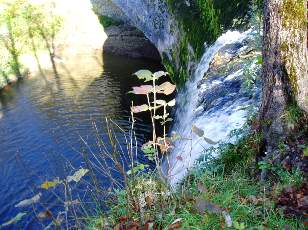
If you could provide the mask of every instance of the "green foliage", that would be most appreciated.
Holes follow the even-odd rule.
[[[289,123],[294,124],[294,125],[299,123],[301,118],[302,118],[303,114],[302,110],[295,104],[290,104],[287,108],[285,114],[286,121]]]
[[[53,6],[47,5],[33,5],[26,0],[15,0],[11,1],[7,0],[2,0],[0,3],[1,12],[0,13],[0,25],[1,29],[0,34],[0,45],[2,52],[0,59],[0,65],[1,71],[0,76],[0,80],[5,78],[7,81],[7,76],[13,74],[20,78],[25,71],[20,61],[21,55],[31,52],[35,53],[41,49],[47,49],[52,56],[54,56],[54,39],[56,34],[60,29],[62,25],[62,18],[53,14]]]
[[[111,26],[118,26],[122,24],[123,24],[123,22],[119,20],[116,20],[110,17],[102,15],[98,15],[98,18],[101,25],[105,28],[107,28]]]
[[[219,164],[223,165],[226,172],[228,172],[232,171],[238,167],[242,167],[251,165],[251,164],[255,159],[259,151],[262,139],[262,135],[260,134],[253,134],[255,135],[250,135],[246,137],[241,138],[236,144],[229,144],[225,146],[223,146],[220,150],[221,154],[220,157],[215,161]]]

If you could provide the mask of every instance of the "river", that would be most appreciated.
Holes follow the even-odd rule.
[[[0,224],[8,221],[21,212],[27,213],[17,225],[16,229],[41,229],[43,225],[36,218],[38,212],[49,208],[56,219],[56,213],[61,210],[61,205],[55,195],[62,192],[56,189],[49,192],[38,188],[44,181],[56,178],[64,178],[86,164],[82,152],[97,151],[97,138],[106,138],[105,117],[113,118],[123,128],[129,128],[130,107],[133,96],[127,93],[132,86],[140,84],[135,77],[130,75],[140,69],[148,69],[155,71],[163,69],[160,63],[146,60],[140,60],[114,56],[97,54],[97,56],[85,56],[79,55],[71,58],[69,63],[58,60],[59,71],[60,75],[55,78],[52,72],[33,76],[3,90],[0,95],[0,220]],[[151,130],[148,121],[142,122],[143,117],[139,117],[136,127],[136,134],[139,143],[145,142]],[[20,208],[13,207],[20,201],[34,196],[39,192],[43,193],[39,205],[32,205]],[[99,177],[100,183],[107,189],[110,185],[110,181],[103,177]],[[85,195],[84,188],[79,190],[77,185],[76,194],[81,197]],[[44,220],[43,224],[48,224],[51,220]],[[79,60],[84,60],[81,64]]]

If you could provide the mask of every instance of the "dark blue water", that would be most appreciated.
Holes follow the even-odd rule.
[[[67,69],[57,78],[50,74],[25,80],[2,91],[0,95],[0,226],[22,212],[27,213],[20,221],[15,224],[7,226],[3,229],[41,229],[56,219],[66,219],[58,213],[64,211],[63,202],[64,186],[59,186],[49,191],[38,188],[45,180],[52,180],[58,177],[62,179],[69,175],[71,175],[81,167],[88,168],[89,163],[87,159],[100,152],[100,140],[106,141],[106,148],[110,149],[106,132],[105,117],[113,118],[124,130],[129,130],[130,125],[128,121],[130,116],[129,109],[133,96],[127,94],[132,86],[140,84],[131,74],[144,67],[153,71],[161,70],[161,64],[150,61],[111,56],[106,56],[104,60],[103,67],[96,64],[91,68],[91,72],[83,71],[83,66],[76,65],[74,70]],[[91,205],[95,199],[90,194],[89,190],[93,190],[93,185],[83,183],[73,185],[71,193],[72,200],[77,199],[84,201],[84,206]],[[85,180],[96,180],[97,186],[107,189],[113,185],[105,174],[100,172],[99,165],[94,162],[92,166],[94,172],[86,175]],[[139,116],[136,129],[137,139],[139,143],[146,141],[150,131],[150,127],[145,118]],[[19,208],[13,207],[20,201],[33,196],[41,192],[42,196],[39,203],[25,207]],[[38,213],[48,209],[53,215],[39,221],[36,217]],[[76,207],[76,214],[85,215],[81,207]],[[119,143],[125,147],[123,136],[119,135]],[[117,179],[118,172],[112,172]],[[70,211],[70,215],[74,212]]]

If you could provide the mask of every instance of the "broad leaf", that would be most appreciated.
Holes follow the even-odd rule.
[[[137,95],[146,95],[152,92],[153,90],[153,86],[149,85],[144,85],[137,87],[133,87],[133,91],[130,92]]]
[[[175,90],[176,88],[177,87],[169,82],[165,82],[160,85],[156,87],[156,92],[162,94],[169,95],[173,93]]]
[[[214,145],[218,143],[219,142],[216,142],[204,136],[205,137],[203,137],[205,141],[209,144]]]
[[[140,70],[138,71],[132,75],[136,75],[139,79],[144,80],[144,82],[152,81],[153,79],[152,72],[148,70]]]
[[[134,113],[138,113],[148,111],[149,109],[148,105],[144,104],[140,106],[133,106],[131,107],[131,111]]]
[[[192,132],[199,136],[199,137],[203,137],[204,135],[204,131],[196,126],[194,124],[192,127]]]
[[[155,80],[158,80],[160,77],[168,75],[168,72],[160,71],[156,72],[153,74]]]
[[[17,204],[14,206],[18,208],[27,206],[38,202],[40,199],[42,195],[43,194],[39,193],[38,194],[31,198],[23,200],[24,201],[21,201]]]
[[[67,182],[71,182],[73,181],[77,183],[83,178],[81,177],[83,177],[90,171],[87,169],[82,168],[80,169],[71,176],[68,176],[67,178]]]
[[[169,101],[167,105],[170,107],[171,107],[175,106],[176,102],[176,100],[174,99],[170,101]]]
[[[37,218],[40,219],[50,218],[50,220],[53,216],[51,211],[49,210],[45,210],[47,211],[43,211],[39,213],[38,212]]]
[[[163,106],[167,104],[165,100],[156,100],[156,104],[160,105],[164,105]]]
[[[6,222],[1,225],[0,225],[1,227],[5,227],[10,225],[15,224],[21,220],[26,214],[25,212],[21,212],[23,213],[18,213],[15,217],[10,220]]]
[[[45,181],[40,187],[43,189],[49,190],[48,189],[56,186],[60,184],[61,183],[63,182],[59,180],[59,178],[58,178],[56,179],[55,179],[52,181]]]

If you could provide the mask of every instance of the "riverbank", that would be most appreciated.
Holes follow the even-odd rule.
[[[208,162],[201,160],[199,166],[194,169],[177,188],[175,192],[168,192],[170,188],[160,181],[158,175],[148,174],[138,176],[130,181],[130,185],[133,190],[127,189],[114,192],[111,196],[109,211],[100,213],[98,217],[89,220],[88,229],[95,229],[229,229],[292,229],[305,230],[308,223],[306,218],[307,204],[306,200],[307,188],[307,174],[296,166],[290,168],[283,165],[273,163],[268,168],[272,174],[265,183],[260,180],[260,170],[264,165],[256,166],[255,162],[260,146],[259,139],[252,129],[246,137],[241,138],[236,144],[227,144],[207,152],[209,159],[213,152],[221,156]],[[298,156],[307,160],[307,155],[305,156],[303,150],[299,149]],[[285,156],[293,156],[292,152],[285,152]]]

